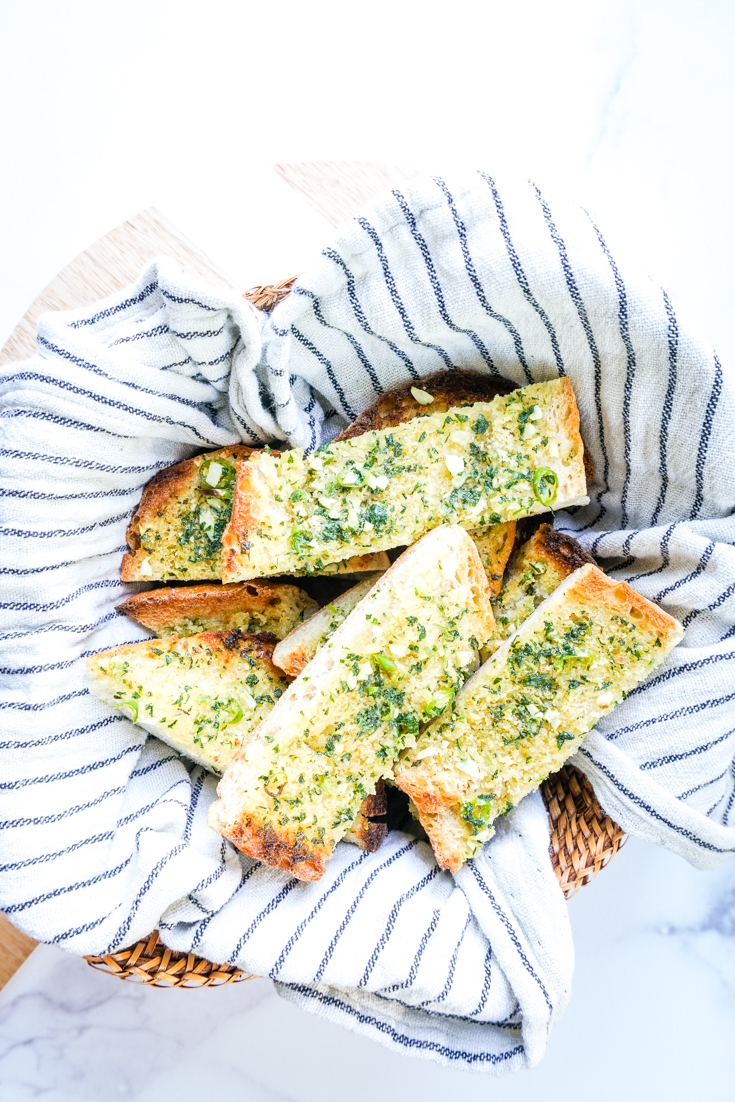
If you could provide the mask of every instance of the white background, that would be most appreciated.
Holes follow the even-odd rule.
[[[154,204],[244,287],[299,272],[331,235],[326,221],[268,167],[288,161],[357,159],[441,169],[459,164],[522,173],[570,194],[594,212],[616,254],[627,254],[666,288],[680,314],[692,316],[732,369],[735,226],[732,208],[735,16],[734,0],[424,0],[420,2],[192,0],[1,0],[0,19],[0,345],[38,292],[83,248],[137,211]],[[264,980],[219,992],[162,992],[133,989],[49,948],[37,951],[0,997],[0,1095],[4,1102],[28,1099],[194,1099],[207,1091],[223,1099],[371,1102],[388,1094],[434,1102],[466,1093],[493,1099],[564,1099],[584,1091],[598,1101],[732,1099],[735,1067],[735,862],[711,874],[695,873],[679,860],[634,840],[599,880],[569,904],[578,956],[573,999],[540,1068],[511,1079],[482,1079],[399,1056],[282,1004]]]
[[[154,204],[244,285],[283,278],[300,268],[329,233],[323,219],[269,171],[268,165],[287,161],[353,159],[444,168],[451,163],[517,171],[560,186],[594,211],[616,253],[630,253],[666,288],[678,311],[695,317],[726,361],[735,362],[731,317],[735,223],[732,217],[735,13],[733,0],[333,0],[129,0],[116,4],[87,0],[4,0],[0,5],[0,137],[2,208],[0,223],[0,341],[4,341],[34,296],[84,247],[141,208]]]

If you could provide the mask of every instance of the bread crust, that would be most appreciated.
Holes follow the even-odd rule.
[[[238,464],[238,472],[234,488],[231,520],[222,537],[222,572],[223,582],[227,582],[236,571],[239,554],[249,548],[248,534],[256,531],[263,519],[257,507],[261,502],[262,495],[259,491],[264,478],[263,468],[245,462]],[[266,454],[261,448],[250,453],[257,456]]]
[[[212,652],[220,655],[225,667],[232,663],[244,651],[266,664],[273,676],[279,679],[283,679],[283,672],[272,663],[272,655],[275,644],[274,640],[266,637],[268,633],[251,634],[235,629],[230,631],[204,632],[181,640],[184,647],[209,648]],[[150,646],[154,640],[144,640],[114,647],[95,653],[92,657],[95,662],[112,657],[124,657],[142,647]],[[171,637],[169,641],[172,645],[178,641],[176,637]]]
[[[471,426],[444,432],[452,410],[427,409],[391,430],[356,431],[349,439],[325,445],[325,453],[308,458],[299,449],[276,461],[255,452],[248,463],[240,464],[233,511],[224,538],[223,580],[234,581],[289,572],[309,573],[346,555],[347,550],[382,550],[412,542],[438,523],[459,523],[468,529],[515,520],[518,515],[548,512],[554,500],[559,508],[588,503],[578,411],[569,379],[562,378],[523,387],[505,396],[463,407],[468,414],[456,414],[460,426],[476,411],[478,420]],[[486,445],[511,480],[505,485],[489,473]],[[396,455],[410,455],[414,462],[395,463]],[[477,443],[492,422],[494,434]],[[540,431],[536,445],[527,443]],[[514,487],[510,498],[502,491]],[[544,498],[552,484],[553,496]]]
[[[375,822],[370,819],[387,815],[387,798],[385,782],[381,777],[376,783],[375,793],[366,797],[352,826],[344,835],[343,841],[353,844],[364,850],[374,852],[379,849],[387,834],[387,822]]]
[[[525,547],[532,547],[542,555],[555,563],[561,573],[566,576],[586,564],[596,565],[595,559],[572,537],[555,529],[549,524],[543,523]]]
[[[379,572],[383,572],[390,567],[390,559],[385,551],[379,551],[350,557],[335,564],[330,564],[336,569],[325,568],[325,573],[346,575]]]
[[[158,635],[185,620],[225,619],[238,613],[256,613],[275,625],[286,616],[285,630],[274,634],[280,640],[293,629],[293,620],[305,620],[316,613],[320,607],[304,591],[293,585],[262,580],[254,580],[249,582],[226,585],[206,583],[181,587],[162,587],[133,595],[115,607],[117,611],[132,618]]]
[[[230,825],[220,824],[214,803],[210,808],[208,815],[208,825],[221,833],[238,848],[253,858],[270,866],[279,868],[304,881],[316,881],[323,875],[331,852],[327,846],[303,848],[292,839],[246,817]]]
[[[679,622],[656,605],[638,593],[625,581],[617,581],[608,577],[595,565],[588,564],[580,570],[574,582],[567,591],[569,596],[609,609],[611,613],[616,613],[623,616],[630,616],[640,627],[654,631],[662,641],[663,647],[667,651],[683,638],[683,628]]]
[[[351,424],[335,437],[335,441],[342,441],[361,435],[367,431],[388,428],[410,421],[417,413],[426,411],[427,406],[421,404],[413,397],[411,390],[416,388],[431,394],[434,400],[430,408],[432,412],[482,401],[491,401],[495,396],[509,394],[517,385],[503,378],[459,369],[438,372],[416,381],[410,380],[386,391],[360,414]]]
[[[478,372],[455,369],[435,373],[417,381],[410,380],[388,390],[363,411],[352,423],[333,439],[340,441],[349,439],[371,430],[391,427],[406,422],[427,407],[418,402],[411,393],[412,388],[418,388],[431,394],[434,399],[430,409],[438,410],[481,401],[490,401],[496,396],[510,393],[517,385],[502,377],[483,374]],[[588,482],[594,480],[595,470],[591,455],[585,449],[584,456],[585,473]]]

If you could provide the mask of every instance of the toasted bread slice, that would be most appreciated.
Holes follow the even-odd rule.
[[[551,595],[562,581],[585,563],[595,564],[595,560],[573,538],[555,530],[548,524],[541,524],[533,536],[514,552],[508,565],[508,571],[500,592],[493,604],[496,626],[493,634],[482,649],[483,660],[490,656],[547,597]]]
[[[324,445],[308,459],[300,449],[279,455],[257,451],[238,466],[231,521],[223,535],[223,580],[231,582],[253,577],[321,569],[358,551],[379,550],[411,543],[436,525],[455,521],[470,529],[509,521],[517,517],[586,502],[583,452],[577,407],[569,379],[562,379],[535,384],[485,403],[444,412],[420,414],[393,429],[368,432],[345,441]]]
[[[142,642],[109,649],[87,659],[87,669],[93,693],[139,725],[213,773],[223,773],[235,750],[271,709],[290,681],[270,661],[274,643],[236,629],[224,631],[205,631],[181,640],[168,636],[164,645]],[[386,824],[371,822],[371,817],[385,814],[385,788],[365,799],[344,840],[365,849],[376,850],[385,838]]]
[[[288,680],[271,662],[273,644],[236,630],[231,632],[205,632],[182,639],[175,637],[123,645],[99,653],[87,659],[88,676],[93,693],[148,731],[207,769],[221,774],[234,754],[288,686]]]
[[[364,797],[375,793],[378,780],[390,774],[393,762],[403,748],[413,744],[421,721],[446,709],[476,660],[478,641],[490,633],[493,624],[484,572],[475,546],[462,527],[440,526],[405,551],[334,633],[298,679],[293,682],[241,752],[234,757],[218,787],[219,801],[210,806],[208,823],[251,856],[307,880],[319,879],[335,846],[354,821]]]
[[[159,472],[146,486],[140,503],[127,529],[128,552],[123,559],[121,577],[123,581],[182,580],[214,580],[221,577],[221,535],[230,518],[236,461],[248,457],[253,449],[240,445],[236,445],[180,462]]]
[[[354,438],[372,430],[385,429],[406,423],[419,414],[426,413],[428,406],[433,414],[453,408],[461,409],[480,401],[490,402],[499,395],[506,395],[514,390],[514,385],[506,380],[498,377],[455,369],[436,373],[422,379],[418,384],[410,381],[386,391],[352,423],[335,438],[336,442]],[[477,547],[487,575],[491,593],[497,597],[507,561],[513,548],[515,535],[515,520],[504,524],[468,530]]]
[[[355,845],[359,848],[373,852],[377,851],[387,835],[387,821],[373,821],[377,817],[385,817],[387,813],[387,799],[384,779],[379,779],[376,783],[376,790],[374,794],[365,798],[353,824],[345,833],[342,840]]]
[[[126,538],[130,551],[123,556],[121,580],[125,582],[163,580],[216,580],[222,577],[222,533],[230,520],[236,461],[247,459],[253,450],[243,445],[233,445],[171,466],[158,473],[146,486],[140,503],[129,525]],[[378,555],[362,554],[330,566],[326,572],[351,574],[386,569],[389,563],[384,552]]]
[[[395,768],[395,780],[415,804],[441,867],[454,872],[492,836],[494,819],[507,812],[577,750],[582,737],[660,663],[683,636],[682,625],[626,585],[607,578],[595,565],[585,564],[568,577],[471,678],[457,696],[451,716],[438,718],[422,733],[414,749],[409,749]]]
[[[314,656],[319,648],[333,633],[371,589],[381,575],[372,574],[322,608],[307,622],[299,625],[273,649],[273,663],[291,677],[297,677]]]
[[[408,421],[421,412],[425,412],[428,404],[434,413],[454,407],[463,407],[481,401],[491,402],[496,396],[508,394],[515,389],[516,385],[501,377],[456,369],[431,374],[418,382],[408,381],[385,392],[359,415],[355,421],[333,439],[337,441],[349,439],[371,430],[385,429]],[[595,472],[589,453],[585,450],[584,461],[587,480],[592,481]]]
[[[294,585],[264,581],[251,581],[246,583],[224,586],[220,584],[206,584],[181,587],[166,587],[135,594],[116,606],[118,611],[132,618],[160,638],[175,635],[182,637],[206,631],[228,631],[236,628],[246,633],[270,632],[280,640],[318,611],[319,605],[302,590]]]

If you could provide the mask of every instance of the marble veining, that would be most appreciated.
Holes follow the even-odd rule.
[[[572,1003],[551,1036],[546,1057],[537,1068],[503,1080],[491,1080],[399,1055],[281,1001],[265,978],[214,990],[155,990],[124,983],[48,946],[39,947],[0,995],[0,1098],[5,1102],[45,1099],[51,1102],[197,1100],[216,1089],[220,1099],[246,1099],[250,1102],[344,1102],[346,1089],[351,1102],[374,1102],[376,1090],[424,1102],[443,1102],[465,1091],[514,1102],[568,1102],[570,1070],[577,1083],[594,1075],[594,1102],[619,1102],[620,1097],[689,1102],[695,1096],[725,1102],[735,1068],[735,861],[709,873],[699,873],[674,856],[633,838],[597,880],[569,903],[577,957]]]

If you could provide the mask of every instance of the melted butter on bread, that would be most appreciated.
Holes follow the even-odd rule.
[[[532,385],[492,400],[436,413],[425,412],[390,430],[378,430],[322,446],[310,458],[297,449],[281,455],[255,451],[247,462],[239,463],[231,521],[223,535],[223,578],[230,582],[280,573],[319,570],[358,551],[376,551],[414,542],[430,529],[444,523],[459,523],[469,529],[510,522],[517,517],[587,502],[582,443],[579,433],[579,415],[568,378]]]
[[[402,749],[414,743],[421,724],[449,707],[459,687],[477,663],[477,648],[493,627],[485,575],[475,547],[464,529],[443,525],[409,548],[348,616],[286,692],[241,753],[235,755],[218,787],[219,801],[210,808],[208,823],[249,855],[305,879],[319,879],[334,848],[356,818],[362,800],[375,792],[377,781],[391,774],[393,763]]]
[[[595,565],[585,564],[573,573],[529,617],[461,689],[451,713],[432,722],[394,768],[396,782],[412,799],[441,867],[454,872],[493,835],[495,819],[512,808],[577,750],[582,737],[660,663],[683,636],[681,624],[623,583],[608,579]]]

